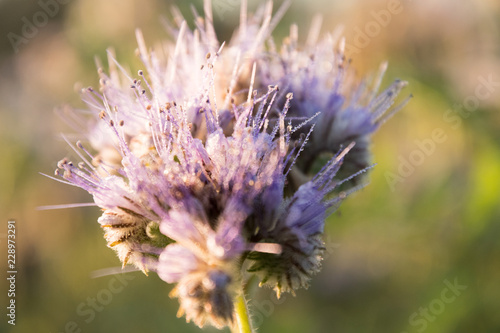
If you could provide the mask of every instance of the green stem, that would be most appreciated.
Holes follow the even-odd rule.
[[[249,315],[245,298],[243,293],[237,297],[235,306],[236,306],[235,310],[236,320],[237,322],[233,329],[233,333],[254,333],[251,322],[249,318]]]

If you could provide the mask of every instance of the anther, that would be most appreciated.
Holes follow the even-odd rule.
[[[57,164],[58,168],[62,168],[60,169],[64,168],[64,167],[67,163],[68,162],[67,158],[65,158],[59,161],[58,162]]]
[[[96,156],[92,161],[92,162],[94,165],[98,165],[102,163],[102,158],[100,156]]]

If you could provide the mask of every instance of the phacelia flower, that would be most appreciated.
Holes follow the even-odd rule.
[[[367,168],[371,162],[370,150],[371,136],[381,125],[408,102],[408,98],[394,106],[398,94],[408,83],[399,79],[379,93],[381,82],[387,67],[387,63],[382,64],[377,74],[372,78],[359,81],[350,62],[344,55],[345,42],[341,35],[340,28],[320,39],[321,17],[315,17],[304,46],[298,43],[298,26],[291,26],[289,35],[278,49],[270,34],[288,6],[286,1],[272,17],[272,1],[261,7],[254,16],[246,17],[246,1],[243,1],[240,25],[229,42],[216,65],[218,76],[215,81],[224,126],[230,128],[230,123],[235,120],[231,112],[226,112],[231,102],[240,102],[244,100],[241,90],[248,89],[251,81],[256,90],[263,91],[270,85],[277,85],[280,89],[277,100],[283,102],[287,93],[292,92],[295,98],[291,103],[289,117],[296,120],[318,118],[295,133],[295,138],[307,133],[314,122],[316,127],[309,140],[308,148],[300,155],[289,178],[290,186],[295,189],[312,176],[326,161],[353,141],[357,144],[346,157],[340,173],[345,177]],[[181,72],[189,72],[194,63],[198,65],[202,56],[200,44],[205,46],[202,51],[210,52],[210,47],[220,47],[212,25],[212,17],[209,13],[205,20],[196,17],[197,29],[194,33],[187,30],[181,15],[175,11],[174,20],[179,27],[167,26],[178,41],[174,50],[186,49],[184,60],[179,60],[170,68],[181,68]],[[251,77],[252,67],[255,63],[258,69],[255,76]],[[207,1],[205,11],[210,12]],[[193,75],[186,75],[195,82]]]
[[[314,21],[304,45],[298,44],[298,26],[291,25],[290,34],[284,41],[279,50],[271,42],[267,53],[257,60],[257,65],[259,69],[256,80],[262,86],[277,84],[284,91],[293,93],[295,97],[291,104],[289,116],[306,119],[316,116],[315,127],[306,150],[302,153],[297,162],[295,171],[311,176],[317,171],[316,165],[318,161],[324,163],[324,156],[331,156],[339,152],[351,142],[356,142],[355,146],[346,157],[342,169],[342,174],[346,176],[367,168],[370,164],[371,157],[369,153],[370,137],[385,121],[405,105],[408,99],[393,107],[394,102],[398,94],[407,83],[403,81],[397,80],[383,91],[378,93],[382,79],[388,63],[382,64],[378,74],[372,79],[357,81],[349,60],[344,55],[344,39],[340,38],[341,28],[337,29],[333,34],[328,34],[318,41],[318,34],[321,24],[321,19],[318,15]]]
[[[292,37],[281,54],[264,46],[285,7],[272,18],[272,1],[251,16],[246,15],[246,2],[242,2],[242,18],[240,26],[229,43],[220,43],[215,35],[210,2],[205,1],[205,18],[195,17],[196,30],[190,31],[179,13],[174,15],[175,26],[168,26],[177,42],[165,45],[168,61],[147,48],[141,33],[137,32],[139,55],[145,67],[133,75],[122,68],[112,53],[108,53],[109,73],[99,66],[100,87],[82,89],[82,98],[92,119],[82,118],[82,112],[75,110],[71,118],[73,122],[85,123],[82,137],[73,148],[82,160],[76,165],[66,159],[60,160],[56,174],[66,183],[80,187],[93,195],[95,204],[104,211],[98,220],[109,247],[115,250],[123,265],[132,264],[144,272],[155,271],[164,282],[176,284],[170,295],[180,301],[179,313],[202,328],[206,323],[219,328],[234,325],[234,300],[241,292],[244,268],[260,277],[262,285],[273,287],[278,295],[308,286],[312,275],[319,272],[324,248],[322,237],[325,220],[349,193],[334,191],[344,182],[336,176],[342,164],[354,152],[358,168],[364,169],[367,160],[356,155],[367,148],[367,138],[378,126],[403,83],[396,83],[378,97],[372,96],[378,87],[371,89],[350,85],[341,54],[333,53],[334,44],[328,39],[318,44],[312,39],[302,51]],[[308,174],[311,161],[324,151],[331,153],[331,157],[316,174],[296,185],[289,181],[296,167]],[[330,73],[322,67],[330,65]]]

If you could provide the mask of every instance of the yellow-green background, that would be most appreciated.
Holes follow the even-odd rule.
[[[259,332],[418,332],[409,322],[410,315],[441,297],[445,279],[466,285],[467,289],[426,327],[425,332],[500,332],[500,86],[455,128],[442,119],[446,111],[475,93],[479,75],[500,81],[500,3],[495,0],[470,1],[422,0],[402,1],[403,11],[397,15],[353,57],[353,64],[361,74],[375,70],[383,60],[390,61],[385,85],[398,77],[410,82],[402,95],[414,94],[414,99],[373,137],[374,162],[378,164],[370,176],[371,185],[350,197],[327,222],[327,240],[334,250],[325,261],[322,272],[314,279],[309,290],[300,290],[295,298],[289,296],[273,309],[253,310],[266,319]],[[78,189],[63,185],[42,176],[37,172],[52,173],[58,159],[72,154],[59,135],[71,131],[53,112],[53,108],[66,104],[81,106],[74,84],[97,85],[94,55],[104,57],[106,47],[113,46],[121,63],[134,62],[135,28],[142,28],[149,45],[168,37],[159,21],[160,14],[168,17],[172,3],[178,5],[188,19],[192,18],[187,1],[74,0],[60,6],[59,12],[16,54],[7,37],[8,32],[20,34],[24,17],[31,21],[33,15],[41,9],[37,1],[3,0],[0,4],[0,226],[1,272],[6,272],[5,232],[7,219],[15,219],[17,227],[17,326],[6,325],[6,284],[2,281],[0,330],[16,332],[64,332],[67,321],[75,321],[83,332],[198,332],[198,328],[175,317],[178,303],[167,296],[171,288],[154,274],[130,273],[135,278],[88,324],[76,312],[77,306],[106,288],[113,276],[91,279],[90,272],[120,265],[114,253],[106,247],[96,220],[100,212],[95,207],[37,212],[36,206],[89,201],[90,197]],[[344,24],[347,42],[351,44],[357,27],[363,30],[372,19],[371,12],[386,9],[388,1],[299,1],[295,0],[274,34],[281,41],[291,23],[298,22],[300,36],[304,39],[314,14],[319,11],[324,17],[323,32],[333,30],[337,24]],[[441,128],[447,137],[415,170],[392,190],[386,180],[386,172],[398,173],[399,157],[407,158],[417,147],[414,141],[428,139],[435,128]],[[220,39],[227,39],[238,20],[238,5],[236,0],[220,0],[214,15]],[[254,304],[269,304],[270,290],[262,290],[253,297]],[[192,0],[196,7],[201,10],[200,0]]]

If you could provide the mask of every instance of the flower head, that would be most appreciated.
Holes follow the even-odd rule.
[[[333,194],[342,182],[336,176],[342,164],[359,145],[366,150],[366,137],[376,129],[393,98],[389,93],[366,97],[376,91],[347,85],[345,71],[339,67],[340,57],[328,51],[334,45],[327,41],[300,51],[293,46],[283,53],[265,52],[264,44],[283,10],[273,19],[271,1],[248,19],[244,2],[241,26],[227,45],[218,41],[215,35],[209,1],[205,1],[205,20],[196,17],[196,30],[190,31],[179,15],[174,16],[177,27],[169,27],[177,41],[167,46],[170,57],[165,63],[156,53],[148,51],[141,34],[137,33],[140,57],[146,67],[134,76],[123,69],[109,52],[109,74],[99,67],[100,89],[82,89],[82,97],[93,117],[82,141],[77,142],[75,150],[84,161],[76,165],[66,159],[59,162],[56,174],[69,184],[79,186],[93,195],[95,203],[104,211],[98,221],[104,230],[108,246],[115,250],[123,264],[133,264],[144,272],[155,271],[165,282],[176,284],[170,296],[180,298],[179,314],[201,327],[210,324],[219,328],[234,323],[234,300],[241,288],[243,268],[261,277],[261,284],[274,288],[278,295],[308,286],[311,276],[319,271],[324,247],[322,236],[325,220],[348,193]],[[312,171],[308,165],[322,151],[332,152],[332,156],[318,172],[295,188],[292,175]],[[326,64],[332,65],[332,74],[325,74],[320,67]],[[399,82],[388,89],[394,94],[403,86]],[[251,265],[241,265],[246,258]],[[312,51],[316,60],[309,59]]]
[[[304,119],[317,117],[308,147],[297,160],[297,171],[310,176],[317,172],[317,161],[325,163],[323,156],[333,156],[353,141],[357,144],[346,157],[342,169],[342,175],[347,176],[367,168],[370,164],[370,136],[390,117],[405,105],[408,99],[393,107],[393,103],[401,90],[408,83],[397,80],[382,92],[378,93],[387,63],[382,64],[378,74],[374,78],[358,82],[350,62],[344,55],[344,40],[340,38],[341,28],[337,29],[333,34],[327,35],[318,41],[318,34],[321,24],[321,19],[318,15],[313,23],[305,45],[298,45],[298,27],[293,25],[290,30],[290,34],[284,41],[279,50],[272,43],[267,54],[257,60],[259,69],[256,81],[261,85],[278,84],[283,91],[292,92],[295,96],[290,108],[289,116]],[[307,131],[306,126],[302,132]]]

